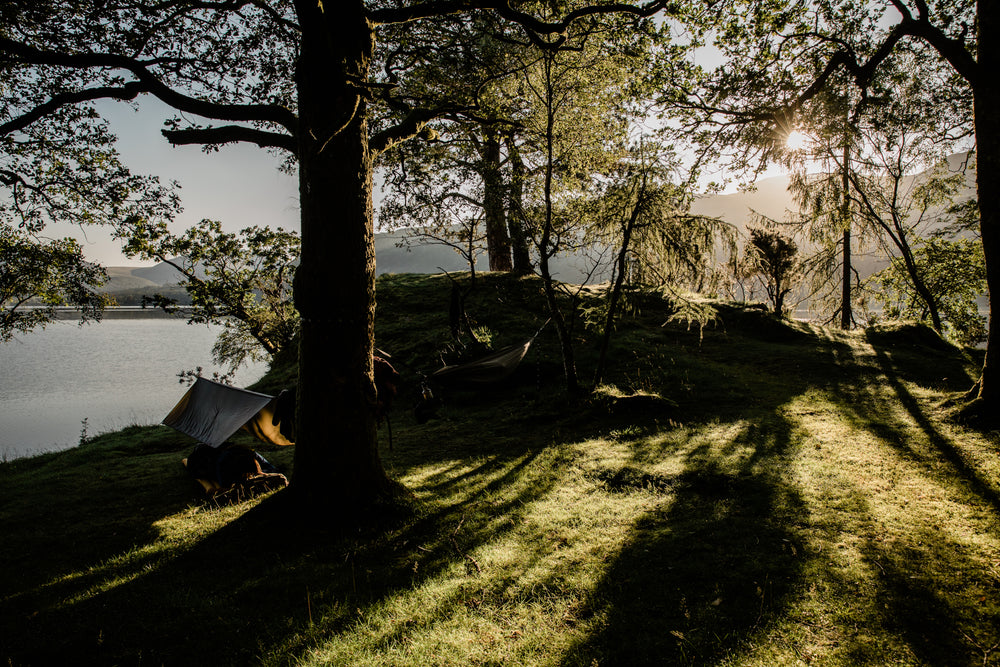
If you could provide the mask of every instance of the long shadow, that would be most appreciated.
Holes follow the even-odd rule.
[[[882,373],[900,403],[922,431],[935,451],[949,464],[956,475],[970,491],[992,506],[994,510],[1000,512],[1000,493],[997,486],[981,474],[967,459],[965,454],[957,447],[953,441],[940,432],[927,415],[924,408],[904,384],[897,369],[884,348],[875,347],[876,358]],[[895,434],[885,439],[905,455],[920,462],[930,470],[930,464],[938,461],[937,456],[932,460],[916,451],[907,444],[907,439],[897,428]]]
[[[982,563],[966,555],[971,546],[956,540],[930,524],[902,546],[871,537],[862,543],[861,551],[878,579],[871,607],[872,621],[900,638],[922,664],[988,664],[1000,638],[1000,608],[994,596],[998,581],[995,573],[985,572]],[[878,336],[868,336],[874,353],[871,373],[861,370],[849,384],[860,393],[838,402],[840,409],[854,420],[856,427],[876,435],[880,442],[924,474],[944,486],[960,491],[962,501],[985,505],[996,517],[1000,512],[1000,496],[995,485],[974,466],[953,439],[943,434],[906,383],[912,383],[935,390],[960,391],[971,383],[967,361],[950,346],[931,347],[906,345]],[[865,642],[849,642],[843,649],[852,664],[869,664],[885,656]],[[912,424],[896,415],[900,406],[925,437],[927,446],[914,441]],[[872,514],[865,500],[858,495],[855,511]],[[978,595],[979,605],[954,603]],[[840,585],[848,591],[858,583],[844,580]],[[858,360],[860,370],[865,364]]]
[[[996,493],[928,419],[882,352],[869,370],[848,345],[831,340],[814,359],[770,359],[763,363],[782,366],[780,377],[795,377],[787,371],[800,368],[799,382],[781,390],[721,367],[716,384],[708,383],[687,399],[692,406],[709,397],[721,420],[748,420],[748,427],[728,445],[707,444],[692,451],[683,473],[672,480],[652,479],[632,471],[631,478],[647,485],[653,482],[667,493],[661,510],[644,516],[592,597],[591,608],[599,631],[568,653],[563,664],[704,664],[739,651],[782,616],[782,611],[808,582],[802,580],[805,571],[826,565],[808,565],[799,531],[807,513],[794,482],[788,477],[786,463],[795,448],[789,425],[778,408],[788,399],[816,387],[830,397],[843,396],[840,407],[857,418],[859,427],[875,431],[891,429],[884,439],[896,448],[905,448],[902,426],[884,426],[893,409],[879,389],[877,375],[883,375],[925,434],[973,491],[995,508]],[[905,555],[889,553],[872,541],[866,554],[883,569],[884,623],[898,628],[914,652],[930,664],[949,664],[957,655],[969,656],[973,641],[982,641],[985,651],[995,639],[996,612],[983,609],[983,618],[957,620],[958,613],[935,588],[933,575],[917,581]],[[916,380],[937,388],[963,385],[967,377],[961,358],[948,354],[929,371],[926,365],[907,370]],[[929,554],[920,555],[945,569],[951,547],[928,534]],[[745,382],[745,395],[756,397],[740,408],[725,400],[726,382]],[[861,664],[878,658],[862,643],[843,649]],[[636,461],[650,462],[656,453],[636,451]],[[742,463],[734,470],[731,454],[744,451]],[[935,646],[935,625],[948,635]],[[975,565],[959,556],[954,563],[971,569]],[[619,489],[623,475],[607,475]],[[984,588],[989,588],[989,576],[981,576]],[[842,589],[849,592],[854,583],[845,581]],[[962,639],[964,631],[972,638],[966,644]]]
[[[157,521],[181,511],[195,502],[197,485],[184,474],[180,461],[185,452],[171,436],[161,442],[158,435],[150,435],[148,430],[132,429],[136,439],[129,449],[105,444],[102,439],[70,451],[5,464],[1,471],[3,493],[0,504],[5,533],[18,535],[16,540],[5,540],[0,549],[0,595],[5,607],[18,606],[34,611],[75,590],[133,567],[141,568],[156,557],[141,552],[160,537]],[[133,554],[127,565],[118,566],[112,561],[123,554]]]
[[[781,406],[813,388],[828,389],[844,381],[838,369],[850,362],[850,346],[833,338],[815,339],[808,355],[789,345],[786,356],[772,346],[759,348],[770,356],[747,360],[747,350],[712,349],[712,341],[699,347],[699,354],[715,356],[718,370],[682,399],[681,408],[690,429],[726,422],[745,424],[729,442],[709,442],[688,451],[683,472],[671,478],[655,480],[665,496],[658,509],[642,517],[587,603],[597,631],[567,653],[564,665],[614,664],[631,665],[707,664],[742,649],[777,620],[804,583],[802,579],[806,560],[802,531],[808,513],[788,466],[799,445]],[[672,453],[635,445],[633,464],[640,466]],[[619,476],[610,476],[609,493],[620,489]],[[649,487],[650,479],[633,474],[632,478]],[[774,374],[759,370],[772,365]]]
[[[477,545],[501,538],[516,528],[523,508],[549,492],[557,476],[532,477],[531,468],[540,451],[520,448],[488,457],[457,480],[438,483],[436,491],[454,500],[429,505],[414,518],[393,526],[347,534],[327,531],[296,521],[292,495],[282,490],[183,551],[172,551],[169,558],[134,563],[118,572],[101,574],[99,590],[91,588],[96,578],[68,582],[59,590],[60,603],[32,610],[28,604],[5,619],[3,657],[15,664],[58,664],[73,656],[73,664],[252,664],[273,653],[293,663],[298,655],[312,646],[317,622],[325,633],[339,633],[358,621],[359,611],[434,577],[457,563],[474,567],[467,554]],[[469,507],[488,494],[491,512],[476,511]]]
[[[984,571],[981,564],[965,555],[967,547],[940,534],[928,526],[919,545],[901,549],[888,548],[883,544],[869,540],[865,546],[866,559],[878,565],[880,576],[879,601],[884,624],[903,638],[922,664],[991,664],[1000,643],[1000,605],[996,600],[997,578]],[[979,598],[979,604],[954,604],[953,600],[973,595]],[[857,663],[867,662],[864,647],[856,647]]]
[[[766,628],[799,584],[803,549],[795,527],[803,512],[802,499],[777,466],[763,473],[752,462],[735,471],[724,469],[712,454],[704,451],[693,454],[684,472],[673,481],[662,510],[643,517],[588,603],[592,614],[606,617],[601,630],[567,654],[563,664],[691,664],[708,662],[738,648],[749,636]],[[759,445],[761,456],[769,461],[780,460],[790,444],[788,423],[776,418],[759,425],[750,437]]]

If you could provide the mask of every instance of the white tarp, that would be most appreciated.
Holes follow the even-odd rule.
[[[177,404],[164,419],[162,423],[190,436],[200,442],[216,447],[220,445],[272,403],[273,396],[226,385],[199,377]]]

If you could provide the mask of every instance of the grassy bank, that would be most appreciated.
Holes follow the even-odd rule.
[[[442,277],[398,276],[379,280],[378,346],[390,352],[408,384],[393,414],[393,450],[383,447],[384,464],[418,497],[418,513],[391,526],[344,535],[304,529],[289,519],[284,492],[225,508],[203,502],[178,463],[194,443],[162,427],[134,428],[97,438],[78,449],[0,464],[0,662],[12,665],[101,664],[625,665],[640,664],[1000,665],[1000,456],[997,435],[964,430],[944,419],[943,400],[970,385],[977,361],[918,327],[891,327],[848,334],[811,325],[775,323],[757,312],[723,307],[720,323],[704,330],[666,321],[666,304],[651,300],[618,328],[606,386],[585,400],[569,401],[562,393],[555,330],[545,329],[511,382],[485,392],[445,392],[441,418],[420,426],[406,410],[417,397],[416,373],[437,367],[437,350],[447,341],[449,282]],[[469,314],[492,335],[494,348],[523,340],[545,321],[537,282],[486,277],[469,299]],[[596,354],[596,335],[578,329],[579,370],[590,373]],[[285,367],[260,385],[270,391],[288,384],[295,369]],[[291,451],[260,448],[270,460],[290,470]]]

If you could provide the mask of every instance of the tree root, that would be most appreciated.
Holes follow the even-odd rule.
[[[981,430],[991,430],[1000,428],[1000,415],[995,405],[979,397],[974,397],[963,405],[951,415],[955,422]]]

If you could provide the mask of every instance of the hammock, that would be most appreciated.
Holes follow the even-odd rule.
[[[462,384],[483,385],[498,382],[510,376],[516,369],[527,353],[531,345],[548,323],[548,319],[532,337],[522,344],[507,347],[474,361],[462,364],[444,366],[429,375],[427,379],[445,384],[451,383]]]

